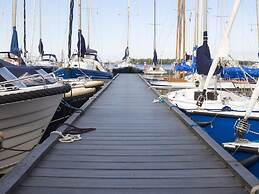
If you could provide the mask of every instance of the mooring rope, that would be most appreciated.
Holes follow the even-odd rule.
[[[65,143],[72,143],[72,142],[81,140],[81,138],[80,134],[74,135],[68,134],[64,135],[62,132],[58,131],[54,131],[50,133],[53,134],[57,134],[62,137],[58,139],[60,142]]]
[[[256,194],[257,192],[258,190],[259,192],[259,185],[254,186],[251,190],[250,193],[251,194]]]
[[[73,125],[66,123],[61,124],[70,127],[70,129],[65,130],[63,133],[59,131],[54,131],[50,133],[53,134],[57,134],[62,137],[58,139],[60,140],[59,141],[63,143],[72,143],[72,142],[81,140],[82,138],[80,134],[85,133],[96,130],[96,128],[80,128]]]
[[[84,110],[73,106],[68,103],[68,102],[63,99],[61,100],[61,104],[62,104],[67,107],[76,111],[76,112],[80,112],[80,113],[84,112]]]

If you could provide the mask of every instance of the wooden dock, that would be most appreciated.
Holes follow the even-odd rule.
[[[84,114],[75,113],[67,122],[79,127],[93,127],[97,130],[82,135],[83,140],[71,143],[61,143],[57,141],[58,136],[54,134],[30,153],[18,166],[0,181],[0,193],[37,194],[79,194],[83,193],[92,194],[169,194],[176,193],[201,194],[205,193],[216,194],[235,194],[248,193],[259,181],[218,145],[194,123],[177,109],[169,110],[168,104],[156,104],[152,102],[157,96],[138,75],[125,75],[120,75],[98,94],[95,98],[91,99],[83,106],[85,110]],[[59,130],[64,131],[67,126],[61,126]]]

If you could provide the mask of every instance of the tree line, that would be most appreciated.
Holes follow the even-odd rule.
[[[142,59],[131,58],[130,61],[133,64],[144,64],[144,63],[148,64],[152,64],[152,58],[140,58]],[[175,63],[175,59],[158,59],[158,63],[161,64],[173,64]],[[241,65],[245,65],[248,66],[252,65],[256,63],[255,61],[240,60],[237,62]]]
[[[130,61],[132,64],[144,64],[144,63],[148,64],[152,64],[152,58],[147,58],[143,59],[145,58],[139,59],[131,58]],[[171,64],[175,62],[175,59],[158,59],[158,63],[161,64]]]

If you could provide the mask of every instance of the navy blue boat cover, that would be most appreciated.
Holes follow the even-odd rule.
[[[197,56],[196,60],[197,64],[197,73],[200,74],[204,75],[208,75],[208,73],[212,64],[212,61],[210,51],[208,44],[208,38],[207,31],[204,31],[203,36],[203,45],[199,47],[198,46],[197,52]],[[217,67],[214,73],[214,75],[220,73],[221,69],[220,67]]]
[[[68,41],[68,57],[70,60],[71,54],[71,50],[72,34],[73,18],[74,1],[75,0],[71,0],[70,3],[70,7],[69,22],[69,26]]]
[[[153,53],[153,65],[156,66],[158,62],[157,54],[156,49],[155,49]]]
[[[44,49],[42,41],[42,40],[40,37],[38,48],[40,55],[43,56],[44,54]]]
[[[14,25],[13,30],[13,32],[11,41],[10,52],[16,55],[20,55],[19,47],[18,42],[18,37],[16,28]]]
[[[85,54],[86,56],[86,51],[85,40],[82,34],[82,30],[80,28],[78,31],[78,41],[77,45],[78,49],[78,56],[83,57]]]
[[[129,56],[129,49],[130,48],[126,47],[124,57],[123,56],[122,60],[126,60]]]

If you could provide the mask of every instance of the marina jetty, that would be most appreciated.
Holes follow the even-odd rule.
[[[49,138],[39,145],[9,173],[0,179],[0,194],[6,193],[29,194],[33,193],[42,194],[59,194],[82,193],[95,194],[99,193],[112,194],[144,194],[187,193],[197,194],[207,193],[214,194],[223,193],[227,194],[256,193],[256,187],[259,183],[257,179],[218,144],[203,131],[198,125],[176,108],[171,106],[166,100],[164,104],[152,103],[157,95],[144,79],[138,75],[120,74],[99,91],[95,96],[91,98],[81,107],[85,112],[75,112],[58,130],[63,133],[73,126],[80,129],[93,129],[86,133],[82,133],[80,140],[68,143],[59,142],[60,134],[52,133]]]

